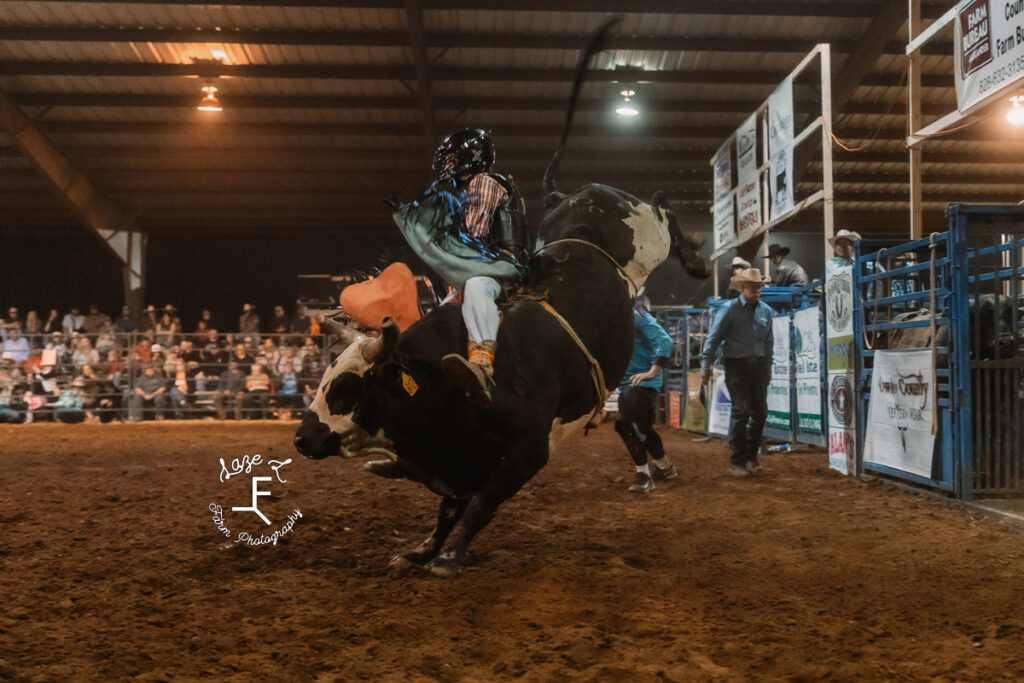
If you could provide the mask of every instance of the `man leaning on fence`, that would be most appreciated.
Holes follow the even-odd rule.
[[[767,281],[757,268],[749,268],[730,278],[730,287],[739,290],[740,295],[723,306],[716,315],[702,353],[703,382],[707,383],[711,376],[711,367],[721,345],[726,384],[731,400],[731,412],[729,434],[731,457],[730,473],[739,478],[762,472],[757,458],[767,414],[767,390],[771,375],[773,355],[773,310],[760,299],[761,286]]]

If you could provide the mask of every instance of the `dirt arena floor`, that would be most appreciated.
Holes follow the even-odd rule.
[[[305,461],[291,447],[294,423],[0,426],[0,680],[33,681],[124,680],[489,681],[519,678],[531,681],[952,680],[1024,680],[1024,533],[1021,528],[887,485],[854,481],[829,472],[822,452],[766,456],[764,476],[742,481],[726,475],[724,442],[695,443],[689,434],[662,432],[683,476],[642,497],[628,492],[632,466],[609,425],[571,441],[478,538],[462,576],[449,580],[387,568],[391,555],[422,540],[433,525],[436,498],[420,486],[373,477],[354,460]],[[276,523],[292,509],[303,514],[278,544],[247,547],[219,534],[208,505],[248,506],[253,474],[271,474],[267,459],[288,460],[261,506]],[[220,462],[259,452],[264,468],[219,482]],[[254,512],[225,512],[225,527],[259,529]]]

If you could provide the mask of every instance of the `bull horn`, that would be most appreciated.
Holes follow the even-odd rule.
[[[400,334],[397,323],[392,317],[388,316],[382,320],[380,337],[371,340],[364,345],[363,352],[364,359],[371,363],[383,362],[391,356],[397,346]]]
[[[362,336],[358,331],[340,322],[330,318],[324,318],[325,325],[338,337],[347,344],[352,344],[360,340]]]

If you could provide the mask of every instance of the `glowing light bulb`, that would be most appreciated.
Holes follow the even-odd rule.
[[[1012,106],[1007,112],[1006,117],[1007,121],[1015,125],[1024,126],[1024,109],[1021,105],[1024,100],[1024,96],[1016,96],[1009,99],[1011,100]]]
[[[210,85],[202,87],[202,91],[206,93],[197,108],[198,111],[211,112],[221,112],[223,110],[216,96],[217,89],[215,86]]]
[[[620,94],[624,97],[622,104],[615,110],[617,114],[623,117],[634,117],[640,114],[639,110],[635,107],[631,101],[631,97],[635,95],[635,91],[631,90],[623,90]]]

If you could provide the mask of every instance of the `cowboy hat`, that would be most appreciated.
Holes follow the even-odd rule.
[[[751,264],[746,260],[739,256],[735,256],[732,260],[730,265],[733,267],[740,266],[746,269],[750,268]]]
[[[785,247],[775,243],[774,243],[769,246],[768,255],[770,259],[778,255],[784,256],[788,255],[791,251],[789,247]]]
[[[848,240],[852,242],[861,240],[862,238],[859,233],[845,229],[840,229],[836,234],[828,239],[828,241],[831,245],[835,246],[837,240],[842,239]]]
[[[743,284],[751,284],[762,285],[770,281],[770,278],[764,277],[758,268],[748,268],[733,276],[730,280],[730,287],[736,290],[740,290]]]

